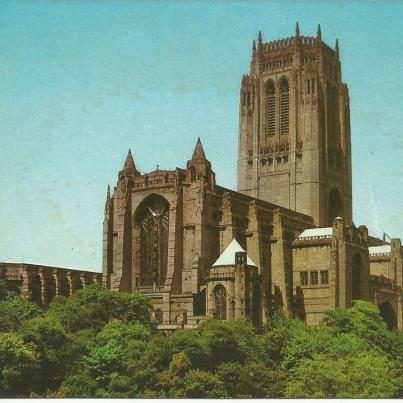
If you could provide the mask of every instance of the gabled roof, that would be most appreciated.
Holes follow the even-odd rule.
[[[332,227],[325,227],[323,228],[313,228],[304,230],[298,237],[298,239],[316,239],[331,238],[332,234]]]
[[[379,255],[390,254],[391,252],[391,245],[381,245],[379,246],[373,246],[368,248],[370,256],[371,255]]]
[[[212,266],[212,267],[223,266],[235,266],[235,253],[238,252],[245,252],[245,251],[239,244],[236,240],[237,239],[233,239],[220,256]],[[253,266],[257,267],[256,265],[248,255],[247,256],[247,265],[249,266]]]

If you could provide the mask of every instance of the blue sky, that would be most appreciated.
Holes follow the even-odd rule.
[[[79,1],[14,1],[0,0],[0,188],[0,261],[25,262],[97,270],[101,268],[103,210],[107,184],[114,184],[130,147],[133,153],[137,167],[142,172],[153,170],[158,163],[163,170],[184,167],[191,156],[197,137],[201,138],[220,185],[235,189],[238,118],[238,98],[241,75],[248,72],[252,41],[261,29],[265,41],[294,35],[295,21],[299,21],[302,35],[315,35],[318,22],[322,28],[322,39],[331,46],[339,39],[343,78],[350,90],[353,157],[353,207],[355,224],[366,224],[372,234],[382,236],[384,230],[392,237],[403,236],[403,182],[400,176],[403,172],[403,68],[402,1],[203,1]]]

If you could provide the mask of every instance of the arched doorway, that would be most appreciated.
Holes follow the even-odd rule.
[[[140,237],[140,280],[140,286],[159,286],[164,285],[168,266],[168,245],[169,223],[169,204],[166,199],[158,195],[151,195],[144,200],[140,205],[135,215],[135,222],[139,232]]]
[[[354,256],[352,264],[352,300],[356,300],[361,298],[361,276],[363,272],[363,266],[361,257],[357,252]]]
[[[329,194],[329,202],[328,200],[329,208],[329,226],[332,226],[334,218],[339,217],[343,217],[344,213],[342,197],[338,189],[336,188],[332,188]]]
[[[226,290],[224,286],[220,284],[218,284],[214,289],[214,293],[215,313],[215,318],[221,320],[226,320],[227,316],[226,312],[227,304],[227,295]]]
[[[386,323],[388,328],[388,330],[393,330],[397,328],[397,320],[395,312],[392,306],[389,302],[385,302],[379,305],[380,314],[383,319]]]

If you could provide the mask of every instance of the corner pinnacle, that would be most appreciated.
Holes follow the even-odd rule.
[[[199,136],[192,156],[192,160],[197,160],[195,159],[202,160],[206,160],[206,158],[202,144],[200,139]]]
[[[134,175],[138,175],[139,173],[136,168],[133,158],[130,148],[129,148],[127,156],[124,164],[123,171]]]

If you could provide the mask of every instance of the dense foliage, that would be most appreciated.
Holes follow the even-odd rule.
[[[150,320],[150,301],[142,295],[112,292],[95,285],[79,291],[69,298],[57,297],[47,311],[43,311],[28,300],[4,291],[0,283],[0,397],[198,397],[209,398],[236,397],[240,398],[257,397],[378,398],[403,397],[403,333],[389,331],[379,315],[378,308],[369,302],[358,301],[348,310],[336,309],[328,312],[321,325],[309,327],[300,321],[286,318],[279,313],[261,329],[256,329],[246,320],[222,322],[213,320],[202,323],[197,330],[179,330],[168,336],[158,331],[156,323]]]

